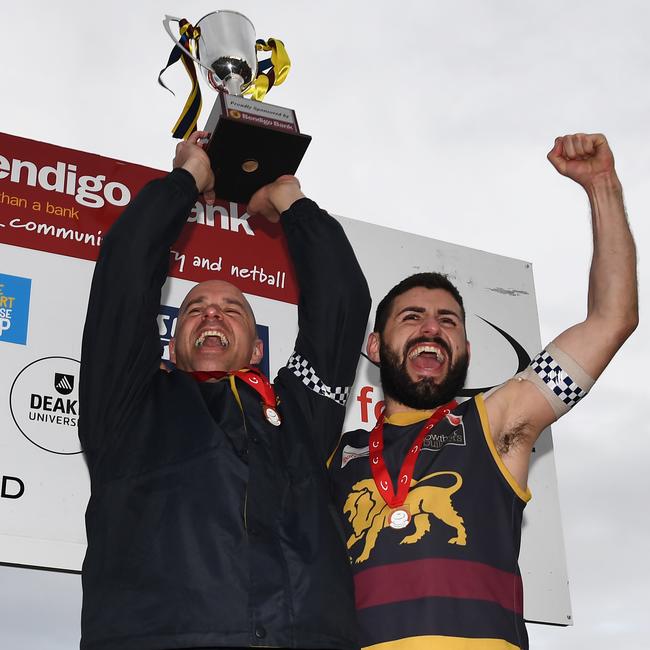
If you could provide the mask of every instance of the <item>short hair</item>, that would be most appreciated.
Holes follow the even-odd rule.
[[[422,287],[428,289],[441,289],[447,291],[456,301],[460,305],[463,322],[465,324],[465,311],[462,298],[456,286],[450,282],[447,275],[436,272],[424,272],[411,275],[404,279],[392,288],[381,301],[377,307],[374,327],[374,331],[382,334],[387,322],[394,300],[399,296],[413,288]]]

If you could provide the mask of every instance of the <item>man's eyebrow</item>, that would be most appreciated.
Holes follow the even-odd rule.
[[[412,312],[423,313],[427,310],[423,307],[419,306],[407,306],[403,308],[396,314],[395,315],[396,317],[406,312]]]
[[[461,317],[459,313],[453,310],[449,309],[439,309],[437,314],[444,315],[452,315],[456,317],[457,319],[461,320]]]
[[[222,298],[222,303],[224,304],[236,306],[246,312],[248,311],[247,307],[247,303],[242,300],[235,298],[227,297]],[[185,305],[181,313],[185,313],[194,305],[203,303],[207,301],[207,297],[202,295],[195,298]]]
[[[200,296],[198,297],[193,299],[185,305],[182,311],[183,313],[187,312],[190,308],[192,306],[199,303],[203,302],[206,298],[204,296]]]
[[[396,317],[406,312],[411,312],[422,313],[426,312],[426,308],[419,306],[406,306],[399,311],[395,316]],[[455,316],[459,320],[461,320],[461,317],[459,313],[451,309],[442,308],[437,310],[437,315],[451,315]]]
[[[225,297],[223,301],[228,304],[238,306],[244,309],[245,309],[245,303],[241,300],[234,298]]]

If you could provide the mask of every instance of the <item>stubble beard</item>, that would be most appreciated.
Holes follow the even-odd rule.
[[[425,377],[416,381],[411,380],[406,367],[407,354],[405,349],[403,356],[404,361],[400,362],[398,354],[388,347],[382,339],[380,346],[380,374],[382,386],[385,395],[410,408],[421,410],[431,410],[454,399],[458,394],[464,385],[468,369],[469,361],[467,352],[463,353],[450,367],[445,377],[437,383],[433,378]],[[447,344],[439,339],[424,339],[420,342],[430,342],[440,346],[447,352],[449,359],[449,350]],[[408,347],[412,347],[415,342],[410,342]]]

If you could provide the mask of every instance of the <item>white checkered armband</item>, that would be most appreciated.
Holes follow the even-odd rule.
[[[331,387],[324,383],[318,376],[313,368],[306,359],[294,351],[287,364],[287,366],[309,389],[318,394],[331,399],[342,406],[345,406],[350,391],[350,387]]]
[[[525,379],[531,381],[542,393],[551,406],[557,418],[561,417],[577,404],[589,391],[595,382],[574,359],[555,345],[551,343],[540,353],[534,358],[528,368],[515,376],[516,379]]]

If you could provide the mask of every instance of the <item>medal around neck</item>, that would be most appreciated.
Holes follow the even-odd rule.
[[[256,190],[286,174],[294,174],[311,140],[310,136],[300,133],[295,113],[292,109],[261,102],[267,92],[284,81],[290,69],[290,62],[282,42],[276,39],[256,40],[254,26],[248,18],[238,12],[222,10],[207,14],[194,26],[184,19],[166,16],[162,25],[176,44],[162,73],[180,58],[192,81],[192,88],[182,113],[173,130],[174,137],[185,138],[195,131],[201,107],[201,97],[196,70],[197,66],[210,88],[217,92],[217,98],[203,129],[212,133],[206,148],[215,176],[215,192],[218,198],[246,204]],[[178,22],[180,37],[175,36],[170,26],[172,22]],[[258,61],[258,52],[270,52],[270,58]]]
[[[387,516],[387,522],[390,527],[394,529],[401,529],[407,527],[411,520],[410,510],[407,504],[390,510]]]
[[[274,407],[267,405],[263,405],[263,413],[267,421],[274,426],[280,426],[281,422],[281,419],[278,412]]]

